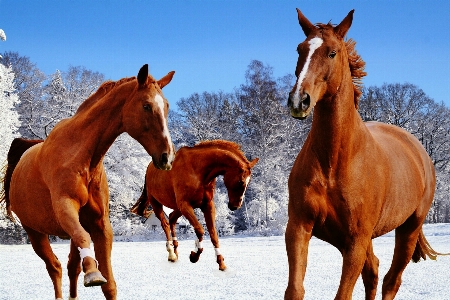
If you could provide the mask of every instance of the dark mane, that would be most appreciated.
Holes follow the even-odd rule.
[[[362,90],[363,86],[362,82],[362,78],[368,74],[364,70],[365,66],[365,62],[357,52],[355,48],[356,43],[353,39],[349,39],[344,42],[346,47],[348,58],[349,66],[351,74],[353,84],[354,96],[354,101],[356,109],[358,109],[359,99],[362,94]],[[316,25],[318,29],[322,31],[325,30],[331,30],[335,27],[330,22],[327,24],[317,23]]]
[[[128,78],[123,78],[117,81],[106,81],[100,85],[96,92],[89,96],[79,107],[76,112],[77,113],[84,110],[85,109],[92,106],[96,101],[100,99],[104,96],[110,91],[114,88],[121,85],[121,84],[129,82],[137,78],[135,77],[132,77]]]
[[[206,148],[208,149],[213,148],[217,148],[225,150],[227,150],[234,153],[238,158],[246,163],[250,163],[249,162],[241,149],[240,145],[236,143],[230,141],[222,140],[212,140],[208,141],[202,141],[197,144],[193,147],[190,148],[197,149],[202,149]]]

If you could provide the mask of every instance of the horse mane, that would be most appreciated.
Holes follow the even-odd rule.
[[[355,108],[358,109],[359,104],[359,100],[362,94],[363,83],[362,82],[362,78],[368,74],[364,70],[365,66],[365,62],[357,52],[355,48],[357,42],[350,38],[350,39],[344,41],[347,52],[349,65],[352,79],[354,96],[354,100]],[[318,29],[322,31],[328,29],[332,29],[334,28],[331,23],[325,24],[319,23],[315,25],[319,28]]]
[[[77,113],[86,109],[90,107],[114,88],[131,81],[137,78],[135,77],[131,77],[129,78],[123,78],[117,81],[113,81],[109,80],[102,83],[97,90],[84,101],[83,101],[79,107],[76,112]]]
[[[356,109],[358,109],[359,104],[359,100],[362,94],[363,83],[362,82],[362,78],[368,74],[364,70],[365,66],[365,62],[357,52],[355,48],[356,42],[350,38],[344,42],[347,50],[349,66],[350,68],[352,78],[354,94],[354,100]]]
[[[249,162],[246,157],[242,150],[240,145],[234,142],[223,140],[209,140],[207,141],[202,141],[198,143],[193,147],[191,148],[196,149],[205,149],[218,148],[223,150],[227,150],[235,154],[240,160],[246,162],[244,163],[249,163]]]

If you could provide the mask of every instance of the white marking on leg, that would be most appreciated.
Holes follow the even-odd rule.
[[[221,255],[221,253],[219,248],[214,248],[216,256]]]
[[[199,239],[196,239],[195,242],[195,248],[194,252],[198,252],[199,249],[204,248],[202,247],[202,243],[203,242],[199,241]]]
[[[166,249],[169,253],[169,255],[168,259],[171,261],[175,261],[177,258],[177,257],[174,251],[174,247],[172,241],[167,241],[166,244]]]
[[[312,39],[307,43],[311,46],[310,47],[309,52],[304,66],[297,80],[296,90],[295,90],[293,102],[294,106],[294,108],[299,107],[300,101],[299,93],[300,91],[301,85],[305,77],[308,70],[311,59],[312,56],[316,49],[317,49],[322,45],[323,41],[320,37],[316,37]]]
[[[78,247],[78,249],[80,253],[81,261],[81,266],[85,257],[89,257],[93,258],[96,263],[98,269],[99,262],[95,259],[95,255],[93,251],[89,248],[82,248]]]

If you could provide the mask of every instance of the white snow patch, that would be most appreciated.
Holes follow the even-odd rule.
[[[204,250],[198,262],[194,264],[189,261],[189,255],[192,248],[192,240],[179,240],[179,260],[175,263],[168,263],[164,237],[160,241],[138,242],[117,242],[113,243],[112,264],[118,290],[118,299],[258,299],[283,299],[288,277],[288,267],[283,235],[270,237],[239,237],[221,238],[221,250],[228,268],[226,272],[219,272],[213,245],[208,241],[204,241]],[[27,299],[31,300],[54,299],[53,287],[42,260],[35,254],[30,245],[0,245],[0,299]],[[395,299],[417,300],[421,299],[435,300],[450,299],[450,286],[447,281],[450,270],[450,256],[439,256],[437,261],[428,260],[417,263],[409,263],[403,275],[403,282]],[[343,258],[334,247],[313,237],[309,247],[308,266],[305,281],[306,299],[334,299],[339,283]],[[380,261],[380,278],[376,300],[381,298],[382,279],[390,266],[394,247],[394,238],[391,233],[373,240],[374,251]],[[432,247],[439,252],[450,252],[450,224],[424,225],[424,231]],[[63,267],[63,298],[67,300],[69,288],[66,265],[70,245],[65,243],[51,244]],[[80,300],[95,299],[104,299],[100,288],[84,288],[81,275],[78,287]],[[364,299],[364,288],[360,277],[353,292],[353,299]]]

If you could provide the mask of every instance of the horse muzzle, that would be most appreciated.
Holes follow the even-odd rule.
[[[153,162],[156,168],[163,170],[171,170],[173,161],[174,160],[174,156],[173,154],[163,153],[159,159],[160,160],[153,160]]]
[[[308,117],[310,113],[312,108],[311,105],[311,98],[309,94],[308,93],[304,93],[300,95],[299,93],[291,92],[289,95],[288,102],[288,106],[290,110],[291,116],[294,118],[302,120]]]
[[[241,202],[240,205],[231,205],[229,202],[228,207],[231,211],[234,211],[240,208],[241,206]]]
[[[228,204],[228,208],[232,211],[234,211],[238,209],[242,206],[243,201],[243,197],[242,197],[237,205],[235,204],[233,204],[229,202]]]

